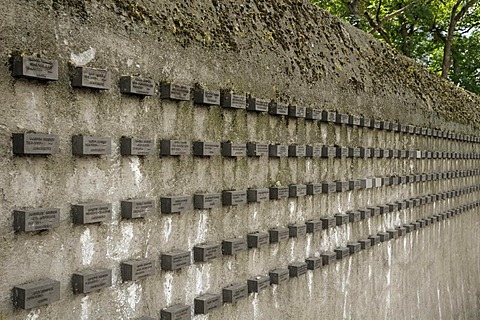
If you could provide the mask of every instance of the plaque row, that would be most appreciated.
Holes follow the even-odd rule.
[[[293,145],[254,143],[213,142],[178,140],[160,140],[160,156],[174,156],[191,155],[205,157],[217,156],[232,157],[271,157],[275,158],[288,157],[351,158],[388,158],[431,159],[480,159],[480,153],[469,153],[415,150],[382,149],[378,148],[350,147],[311,145]],[[37,133],[13,133],[13,153],[17,155],[49,155],[59,153],[59,143],[60,139],[58,135]],[[112,139],[108,137],[100,137],[77,135],[72,137],[72,154],[76,155],[91,156],[108,155],[112,153]],[[155,145],[154,139],[142,138],[122,137],[120,141],[120,149],[121,155],[129,156],[131,155],[144,156],[153,154]]]
[[[198,209],[202,210],[220,207],[224,205],[233,206],[269,200],[276,200],[284,198],[296,198],[308,195],[324,194],[362,189],[368,189],[377,187],[454,178],[476,176],[480,175],[480,169],[470,169],[472,170],[451,171],[440,173],[419,174],[415,175],[378,177],[344,181],[325,182],[306,184],[296,184],[285,187],[278,186],[267,188],[240,190],[227,190],[220,193],[195,193],[193,197],[184,195],[165,197],[160,198],[162,213],[178,213],[189,210]],[[13,210],[14,230],[18,232],[33,232],[52,229],[60,225],[60,208],[38,208],[34,209]],[[112,219],[112,203],[87,203],[85,204],[77,204],[72,206],[73,224],[90,224],[108,221]],[[148,214],[156,213],[155,199],[133,199],[121,201],[121,217],[127,219],[143,218]]]
[[[210,90],[203,88],[193,88],[184,84],[171,82],[161,84],[160,91],[160,98],[182,101],[189,101],[193,98],[193,103],[205,105],[217,105],[225,108],[242,109],[255,112],[263,112],[278,116],[286,116],[294,118],[304,118],[310,120],[318,120],[335,124],[353,126],[432,137],[476,143],[480,142],[480,137],[471,136],[452,132],[403,124],[341,113],[321,110],[314,108],[299,106],[294,106],[279,102],[267,100],[235,93],[230,90]],[[58,81],[58,61],[46,59],[35,56],[14,56],[12,60],[12,76],[48,81]],[[86,88],[100,90],[110,90],[112,82],[111,70],[94,68],[83,66],[74,68],[71,80],[72,87]],[[141,96],[154,96],[156,88],[154,79],[132,76],[121,76],[119,83],[120,93]]]

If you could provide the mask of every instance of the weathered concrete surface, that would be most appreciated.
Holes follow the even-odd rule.
[[[473,144],[366,129],[351,128],[193,105],[189,102],[176,103],[154,97],[143,99],[121,95],[116,85],[107,92],[74,89],[70,87],[68,62],[112,69],[115,84],[122,74],[137,74],[160,81],[173,80],[214,88],[229,88],[255,96],[411,124],[474,134],[479,99],[441,80],[367,36],[303,2],[234,1],[149,2],[107,1],[14,1],[0,3],[4,17],[1,21],[0,108],[0,189],[0,319],[128,319],[143,315],[158,316],[161,308],[179,302],[192,305],[194,297],[207,291],[218,292],[228,285],[336,247],[378,231],[476,200],[477,194],[369,220],[300,239],[201,264],[174,273],[158,270],[156,275],[140,282],[121,283],[119,262],[145,256],[159,261],[160,253],[178,249],[190,250],[195,244],[241,236],[249,232],[325,216],[349,210],[480,183],[475,177],[350,192],[205,211],[197,210],[176,215],[153,214],[140,221],[120,220],[120,200],[135,198],[159,198],[164,195],[188,194],[316,181],[478,168],[478,160],[296,159],[159,158],[157,153],[143,158],[119,156],[120,136],[191,140],[281,143],[316,143],[331,145],[469,152],[479,149]],[[480,241],[476,234],[480,222],[477,209],[368,251],[275,288],[214,312],[209,319],[330,318],[428,318],[432,319],[479,318],[480,302]],[[61,281],[61,302],[29,311],[13,310],[10,291],[14,285],[49,277]],[[10,77],[8,58],[14,52],[36,53],[60,62],[60,81],[47,84]],[[16,207],[61,207],[61,226],[40,234],[14,234],[12,212]],[[11,134],[30,131],[60,134],[60,154],[49,157],[12,157]],[[87,295],[72,295],[70,283],[74,271],[98,267],[114,269],[113,287]],[[113,222],[86,227],[71,224],[70,205],[93,200],[112,202],[114,210]],[[113,155],[96,158],[71,156],[71,136],[81,134],[113,137]]]

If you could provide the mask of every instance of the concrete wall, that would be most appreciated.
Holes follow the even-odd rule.
[[[268,115],[161,99],[157,95],[143,99],[120,94],[118,85],[120,75],[139,74],[159,82],[176,81],[213,89],[229,89],[261,98],[424,127],[475,136],[479,98],[450,85],[374,40],[302,1],[177,2],[121,1],[88,2],[78,1],[15,1],[0,3],[5,18],[1,20],[0,109],[0,235],[0,319],[129,319],[144,315],[159,318],[160,309],[176,303],[192,305],[195,297],[206,292],[220,293],[225,286],[330,250],[375,233],[478,200],[478,191],[445,200],[376,217],[232,256],[225,256],[206,264],[196,263],[175,273],[160,270],[159,255],[174,249],[191,250],[194,245],[209,241],[219,243],[224,239],[357,209],[480,184],[479,176],[463,177],[311,196],[208,210],[192,210],[178,214],[160,213],[160,196],[315,182],[477,169],[479,159],[400,159],[240,158],[158,157],[158,143],[161,139],[308,144],[470,153],[478,151],[478,143]],[[227,305],[199,319],[259,319],[378,318],[471,319],[480,318],[480,240],[476,234],[480,223],[477,208],[355,255],[249,297],[232,306]],[[46,278],[61,281],[61,301],[29,310],[13,309],[12,288],[17,285]],[[47,83],[11,77],[9,58],[14,53],[35,54],[60,61],[59,81]],[[17,208],[60,207],[61,226],[41,233],[14,233],[12,212]],[[49,157],[13,156],[11,135],[20,132],[50,133],[60,135],[60,153]],[[70,87],[71,66],[84,65],[112,70],[114,86],[105,92]],[[72,293],[70,281],[74,272],[92,268],[113,269],[113,287],[85,295]],[[95,200],[113,203],[113,218],[109,222],[86,226],[72,225],[71,205]],[[112,137],[113,154],[99,157],[72,156],[70,139],[77,134]],[[120,262],[145,257],[157,260],[156,275],[137,282],[121,282]],[[131,198],[154,198],[157,202],[157,212],[139,220],[120,219],[120,201]],[[157,142],[154,155],[142,157],[120,156],[119,143],[121,136],[149,137]]]

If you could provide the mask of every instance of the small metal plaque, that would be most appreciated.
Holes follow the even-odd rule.
[[[336,118],[336,114],[335,112],[323,111],[322,112],[322,116],[321,120],[324,122],[335,122]]]
[[[305,261],[307,265],[307,269],[310,270],[315,270],[319,268],[323,265],[322,258],[320,257],[310,257],[305,260]]]
[[[288,105],[282,103],[272,102],[269,104],[268,111],[269,113],[273,115],[288,115]]]
[[[288,198],[289,196],[289,187],[271,187],[269,188],[270,194],[270,199],[277,199]]]
[[[298,185],[290,185],[289,188],[289,197],[293,198],[305,196],[307,193],[307,189],[306,185],[300,184],[296,184]]]
[[[28,133],[13,133],[13,154],[30,155],[44,155],[55,154],[59,153],[59,136],[57,135],[44,134]]]
[[[406,228],[404,227],[397,227],[398,232],[398,236],[400,237],[405,235],[406,233]]]
[[[26,310],[53,303],[54,302],[60,300],[60,282],[55,280],[49,279],[44,279],[44,280],[26,283],[21,285],[14,286],[13,291],[13,303],[16,308],[22,309]]]
[[[246,109],[247,100],[245,94],[239,95],[241,94],[234,94],[230,92],[226,91],[222,91],[221,94],[221,106],[225,108],[244,109]]]
[[[349,182],[348,180],[349,186],[348,190],[357,190],[362,188],[362,184],[361,180],[350,180]]]
[[[188,210],[192,210],[193,209],[193,205],[192,196],[188,195],[179,195],[177,196],[161,197],[161,211],[164,213],[177,213]]]
[[[198,156],[214,156],[221,155],[221,143],[219,142],[207,142],[195,141],[197,142],[193,142],[193,155]]]
[[[160,319],[163,320],[191,320],[191,307],[187,305],[179,304],[177,304],[172,306],[162,309],[160,315]]]
[[[324,146],[321,150],[321,157],[324,158],[332,158],[336,156],[336,148],[334,147],[329,147]]]
[[[349,181],[335,181],[336,188],[336,192],[344,192],[349,190]]]
[[[339,260],[343,259],[349,256],[350,250],[348,247],[341,247],[343,248],[338,248],[334,250],[336,254],[336,259]]]
[[[253,143],[247,143],[247,155],[251,157],[269,156],[269,144]]]
[[[360,148],[358,147],[349,147],[348,150],[348,157],[353,158],[361,157],[360,156]]]
[[[298,277],[302,275],[306,274],[307,270],[307,263],[305,262],[294,262],[290,264],[289,263],[288,268],[290,277]]]
[[[336,221],[336,225],[339,226],[344,225],[342,224],[347,224],[349,221],[349,215],[347,214],[337,214],[336,216],[335,214]]]
[[[72,277],[72,289],[74,294],[83,293],[87,293],[103,289],[112,286],[112,269],[99,269],[97,270],[86,270],[74,273]]]
[[[282,228],[278,227],[280,228],[274,228],[269,230],[270,239],[270,243],[274,243],[286,241],[289,239],[289,229],[287,228]]]
[[[380,237],[380,242],[384,242],[389,240],[390,238],[390,236],[388,232],[380,232],[382,233],[378,233],[379,239]]]
[[[229,206],[233,206],[245,204],[247,203],[247,191],[241,190],[227,190],[222,192],[222,201],[223,205]]]
[[[190,93],[191,87],[183,84],[175,83],[163,83],[161,86],[161,98],[166,99],[177,100],[186,101],[190,100]]]
[[[295,225],[290,225],[288,226],[289,232],[289,237],[293,237],[296,238],[307,235],[306,234],[306,228],[307,228],[306,224],[293,224]]]
[[[309,157],[321,157],[322,153],[322,146],[317,144],[313,145],[307,145],[306,148],[306,156]]]
[[[334,263],[336,259],[336,253],[334,252],[325,252],[320,255],[320,256],[322,259],[323,265],[328,265]]]
[[[370,248],[372,246],[372,242],[371,239],[363,239],[358,241],[360,245],[362,250],[364,250]]]
[[[320,183],[311,183],[306,185],[307,187],[307,194],[309,195],[313,195],[317,194],[322,193],[322,184]]]
[[[275,284],[278,285],[288,281],[289,277],[289,270],[287,269],[276,269],[269,272],[270,282],[271,284]]]
[[[318,233],[322,231],[322,221],[320,220],[310,220],[306,222],[306,228],[307,226],[306,232],[309,233]]]
[[[190,141],[180,140],[162,140],[160,143],[160,155],[163,156],[171,156],[190,155],[191,151],[191,145]]]
[[[198,104],[215,105],[220,105],[220,92],[221,91],[217,90],[195,89],[194,94],[194,102]]]
[[[270,280],[269,276],[256,276],[247,280],[248,290],[249,293],[253,292],[257,292],[257,293],[267,288],[270,284]]]
[[[223,142],[222,143],[222,155],[228,157],[241,157],[246,156],[247,152],[246,144],[237,143]]]
[[[381,211],[379,206],[374,206],[376,207],[371,207],[367,208],[370,210],[370,216],[374,217],[375,216],[380,215]]]
[[[233,304],[237,302],[242,299],[246,298],[248,295],[248,291],[247,284],[243,283],[241,284],[234,284],[226,287],[222,289],[223,297],[223,303],[231,303]]]
[[[246,238],[234,238],[232,239],[223,240],[222,243],[222,251],[224,255],[235,255],[242,252],[247,251],[248,247],[247,240]]]
[[[249,203],[256,202],[266,201],[270,199],[270,190],[267,188],[261,188],[257,189],[248,189],[247,192],[247,200]]]
[[[362,219],[367,219],[371,217],[371,211],[368,209],[360,209],[358,210],[360,213],[361,219],[364,220]]]
[[[17,56],[19,55],[13,57],[12,76],[17,77],[23,77],[41,80],[54,81],[58,80],[58,60],[49,60],[41,58],[34,56]]]
[[[121,263],[121,272],[123,281],[134,281],[146,278],[146,277],[151,276],[155,274],[155,261],[148,259],[138,259],[134,260],[126,261]]]
[[[221,307],[223,302],[222,301],[222,296],[219,294],[213,294],[207,293],[202,295],[195,298],[194,301],[194,313],[197,314],[207,314],[213,310]]]
[[[111,71],[104,69],[99,69],[82,66],[80,67],[76,67],[72,80],[72,86],[75,87],[91,88],[94,89],[106,90],[110,89],[111,85]]]
[[[306,107],[300,106],[289,106],[288,110],[288,114],[290,117],[301,118],[305,118],[306,116]]]
[[[130,76],[121,76],[120,79],[120,93],[133,94],[143,96],[153,96],[155,93],[155,82],[153,79],[149,79]]]
[[[360,117],[352,115],[349,115],[348,122],[349,125],[354,126],[360,126]]]
[[[317,109],[311,108],[306,108],[306,119],[311,120],[320,120],[322,116],[322,111]]]
[[[191,264],[190,251],[175,250],[171,252],[161,254],[161,266],[162,270],[173,271],[178,270]]]
[[[221,244],[201,244],[203,245],[198,245],[194,246],[193,250],[194,256],[194,260],[197,262],[207,262],[214,259],[218,258],[222,256],[222,248]]]
[[[221,193],[211,193],[209,194],[194,194],[194,208],[203,210],[206,209],[210,209],[222,206],[222,202]]]
[[[322,182],[322,193],[333,193],[337,191],[337,186],[335,182]]]
[[[335,119],[335,123],[338,124],[348,124],[349,120],[349,116],[348,114],[336,113]]]
[[[248,233],[247,238],[248,248],[259,248],[259,247],[268,245],[270,243],[269,232],[264,231],[266,232],[262,232]]]
[[[289,146],[276,144],[277,145],[269,145],[269,156],[272,157],[287,157],[288,155],[288,147]]]
[[[347,246],[349,250],[349,254],[351,255],[358,252],[362,249],[361,247],[361,243],[359,242],[355,242],[357,243],[353,243],[347,244]]]
[[[250,111],[263,112],[267,112],[269,108],[269,101],[265,99],[253,98],[249,98],[247,101],[247,110]]]
[[[332,228],[336,226],[336,218],[334,217],[325,217],[320,219],[322,222],[322,228],[325,229]]]
[[[357,222],[361,220],[361,213],[358,211],[348,212],[349,217],[349,221],[352,222]]]
[[[306,155],[306,146],[304,145],[290,145],[288,148],[288,156],[291,157],[305,157]]]
[[[112,203],[93,203],[91,204],[80,204],[72,206],[73,218],[73,224],[89,224],[102,222],[111,220],[112,216]]]
[[[106,155],[111,154],[111,138],[107,137],[98,137],[77,135],[72,137],[72,153],[75,155]]]
[[[337,158],[344,158],[348,157],[348,148],[346,147],[336,147],[335,156]]]
[[[122,155],[135,155],[142,156],[149,155],[153,153],[154,143],[154,139],[142,139],[136,138],[122,137],[120,143],[121,141],[121,146],[120,150]]]
[[[151,199],[136,199],[134,200],[129,200],[121,201],[121,216],[124,218],[131,219],[142,218],[151,213],[155,213],[155,201]]]
[[[54,228],[60,225],[60,208],[41,208],[39,209],[34,209],[16,210],[13,212],[14,218],[14,230],[17,231],[30,232],[35,231],[46,230]]]
[[[371,244],[372,246],[376,245],[380,243],[380,236],[376,235],[372,235],[367,238],[371,240]]]

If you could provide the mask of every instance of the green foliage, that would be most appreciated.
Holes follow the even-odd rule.
[[[456,13],[469,1],[465,0],[347,0],[312,0],[313,3],[365,31],[384,41],[403,54],[423,64],[430,70],[441,75],[445,43],[454,5],[458,5]],[[469,8],[464,16],[458,21],[452,43],[452,55],[451,68],[447,77],[456,84],[478,94],[480,93],[480,2],[477,1]],[[400,9],[400,14],[392,15]]]

